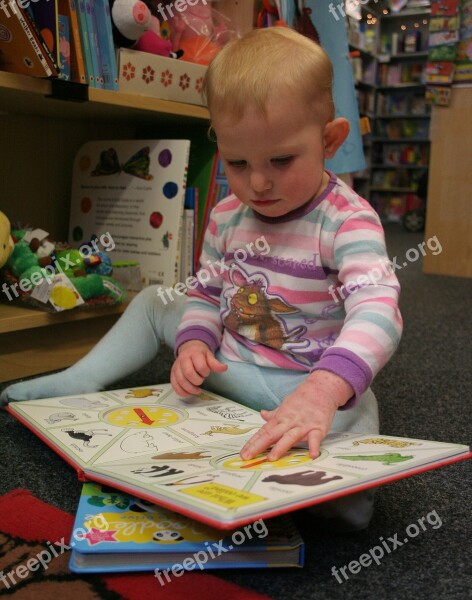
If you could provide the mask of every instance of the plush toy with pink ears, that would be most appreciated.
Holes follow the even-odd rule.
[[[154,16],[153,16],[149,7],[146,3],[139,0],[109,0],[111,18],[112,20],[114,42],[117,47],[132,48],[144,52],[155,54],[166,57],[179,58],[182,54],[182,52],[172,50],[172,45],[170,41],[162,38],[160,34],[160,21]]]

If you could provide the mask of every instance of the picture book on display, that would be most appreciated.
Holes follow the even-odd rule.
[[[186,570],[193,570],[227,568],[302,567],[304,562],[304,542],[290,517],[284,515],[265,521],[257,521],[240,530],[225,533],[177,513],[106,486],[87,482],[82,489],[70,544],[72,548],[70,563],[71,571],[82,573],[160,570],[161,581],[166,582],[166,571],[179,564]]]
[[[77,245],[89,242],[95,236],[110,235],[115,243],[113,262],[137,261],[146,284],[175,285],[180,274],[179,255],[190,146],[190,140],[164,140],[123,140],[91,141],[82,146],[74,159],[69,232],[69,241]]]
[[[10,403],[7,410],[77,469],[81,481],[94,481],[111,486],[220,529],[232,529],[261,518],[265,519],[449,464],[472,456],[468,445],[380,435],[341,432],[328,434],[322,444],[319,457],[312,459],[303,444],[293,448],[277,461],[267,461],[267,451],[250,460],[242,461],[239,454],[243,444],[265,423],[259,413],[245,406],[210,392],[182,399],[173,390],[170,384],[159,384],[152,387],[126,389]]]

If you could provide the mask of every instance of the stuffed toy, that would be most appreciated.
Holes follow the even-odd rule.
[[[211,6],[211,2],[208,1],[204,3],[189,4],[184,12],[172,11],[172,15],[169,20],[173,50],[179,49],[183,52],[184,60],[207,66],[225,43],[234,36],[235,32],[229,31],[228,20]]]
[[[4,213],[0,212],[0,268],[6,263],[13,249],[14,244],[12,238],[10,234],[10,224],[9,220]]]
[[[113,305],[123,300],[125,295],[122,287],[109,276],[112,270],[110,258],[98,251],[84,257],[82,252],[68,247],[64,244],[54,244],[48,240],[40,240],[27,234],[27,230],[19,229],[11,232],[14,244],[11,252],[5,261],[1,273],[3,281],[8,285],[2,289],[8,300],[18,299],[34,306],[50,310],[52,305],[55,311],[74,308],[82,304],[86,306]],[[30,296],[37,285],[41,285],[46,280],[51,286],[48,292],[50,300],[45,304]],[[56,281],[55,275],[61,274],[62,278]],[[0,217],[0,226],[4,222]]]
[[[113,34],[114,42],[117,47],[129,48],[166,57],[179,58],[183,53],[178,51],[173,52],[171,40],[162,38],[160,23],[157,17],[153,16],[149,7],[145,2],[133,0],[109,0],[110,12],[112,18]]]

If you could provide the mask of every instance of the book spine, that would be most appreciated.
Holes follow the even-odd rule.
[[[90,45],[87,25],[85,0],[79,0],[77,5],[78,9],[77,13],[78,15],[80,35],[83,53],[85,60],[85,66],[87,82],[91,87],[96,87],[95,82],[93,68]]]
[[[97,25],[95,17],[95,7],[94,2],[86,2],[86,14],[88,35],[90,47],[93,71],[95,82],[95,86],[99,88],[104,88],[104,83],[101,60],[99,50],[98,34]]]
[[[44,42],[39,38],[34,26],[33,20],[29,19],[25,11],[17,6],[14,12],[29,41],[48,77],[55,75],[57,75],[58,71],[54,62]]]
[[[116,59],[114,47],[111,18],[109,8],[108,0],[95,0],[95,13],[97,29],[97,38],[105,89],[118,90],[118,77]]]
[[[73,77],[80,83],[87,83],[87,79],[81,41],[80,36],[80,32],[78,20],[77,11],[75,0],[65,0],[67,6],[66,6],[70,21],[71,43],[72,43],[73,51],[70,56],[73,57],[72,70]]]

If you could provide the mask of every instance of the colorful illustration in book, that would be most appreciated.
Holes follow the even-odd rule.
[[[216,425],[212,425],[209,430],[203,433],[203,435],[211,436],[216,433],[220,433],[228,435],[238,435],[246,433],[256,428],[257,427],[252,427],[241,429],[239,425],[225,426]]]
[[[410,446],[420,446],[421,444],[413,442],[406,441],[400,440],[393,440],[385,438],[369,438],[367,439],[354,441],[352,446],[357,446],[361,444],[378,444],[387,445],[394,448],[404,448]]]
[[[339,475],[335,475],[331,477],[327,477],[326,471],[312,471],[308,470],[289,474],[278,474],[270,475],[261,480],[264,482],[274,482],[286,485],[297,485],[310,486],[321,485],[328,482],[343,479],[343,477]]]
[[[230,458],[224,457],[215,462],[217,468],[254,471],[265,470],[284,469],[290,467],[297,467],[303,464],[310,463],[313,461],[307,450],[302,450],[292,449],[279,459],[275,461],[269,461],[267,457],[268,453],[264,453],[250,460],[241,460],[238,453],[233,454]]]
[[[75,414],[66,412],[55,412],[45,419],[48,424],[53,424],[58,423],[62,421],[69,420],[75,421],[79,419],[78,418]]]
[[[185,418],[183,413],[173,408],[169,409],[165,407],[142,405],[144,406],[135,406],[115,408],[105,412],[103,415],[104,420],[109,423],[119,427],[136,428],[146,428],[165,427],[177,423]]]
[[[268,461],[268,450],[246,461],[240,458],[241,448],[265,422],[258,412],[210,392],[184,399],[178,397],[169,383],[156,387],[136,388],[99,392],[81,397],[50,398],[12,405],[12,412],[17,415],[82,473],[85,478],[101,480],[133,494],[163,503],[197,518],[202,514],[211,525],[221,523],[234,524],[248,516],[259,516],[284,507],[291,507],[347,491],[380,483],[392,475],[402,474],[442,458],[445,452],[458,452],[457,445],[380,435],[331,432],[323,442],[319,457],[312,459],[306,446],[291,449],[276,461]],[[146,533],[153,542],[179,540],[172,532],[180,530],[167,525]],[[87,539],[95,544],[105,541],[100,531],[93,530]],[[109,501],[113,511],[121,503],[117,495]],[[127,513],[139,515],[138,509],[126,506]],[[136,524],[142,520],[129,517],[127,524]],[[121,530],[113,526],[114,536],[119,536]],[[153,538],[156,532],[163,534]]]
[[[164,391],[159,388],[140,388],[138,389],[133,389],[129,390],[125,397],[128,398],[132,398],[141,399],[153,396],[158,397]]]
[[[118,174],[122,172],[149,181],[153,180],[153,176],[149,173],[150,161],[149,155],[150,151],[150,147],[144,147],[137,152],[123,164],[120,164],[117,152],[114,148],[110,148],[101,152],[99,162],[91,173],[92,177]]]
[[[73,428],[63,428],[62,431],[68,434],[71,439],[78,440],[82,442],[84,447],[96,448],[99,445],[91,445],[90,443],[96,435],[107,436],[112,437],[112,434],[108,433],[106,429],[84,430],[77,430]]]
[[[389,465],[406,461],[414,458],[413,455],[408,456],[402,455],[398,453],[386,453],[382,455],[371,455],[335,456],[335,457],[343,460],[360,461],[376,461],[380,462],[384,465]]]

